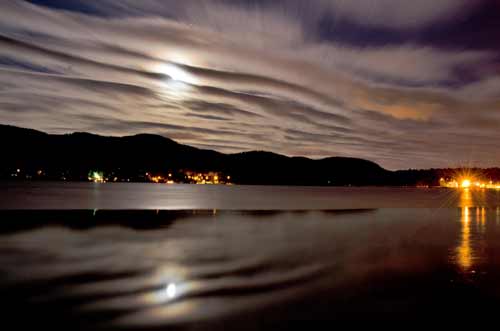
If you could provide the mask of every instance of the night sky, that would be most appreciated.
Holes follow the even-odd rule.
[[[249,150],[266,150],[288,155],[300,155],[315,158],[330,156],[349,156],[370,159],[389,169],[452,167],[463,165],[500,166],[500,1],[450,0],[275,0],[271,1],[173,0],[39,0],[39,1],[0,1],[0,123],[32,128],[54,133],[85,131],[106,135],[159,134],[189,145],[231,153]]]

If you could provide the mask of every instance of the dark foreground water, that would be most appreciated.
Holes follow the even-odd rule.
[[[424,202],[426,193],[434,197],[432,205],[419,208],[359,208],[347,210],[200,210],[60,210],[0,210],[0,289],[2,325],[15,325],[10,329],[115,330],[303,330],[332,329],[341,325],[366,323],[396,328],[419,325],[430,328],[440,324],[447,326],[467,323],[496,322],[500,305],[500,210],[496,191],[461,191],[423,190],[416,193]],[[413,194],[403,189],[371,189],[370,204],[383,192],[406,200]],[[367,198],[363,193],[350,204],[362,206]],[[286,201],[286,188],[265,188],[276,190],[285,195],[281,201]],[[319,189],[320,200],[327,201],[323,189]],[[25,191],[25,203],[29,205],[29,192]],[[332,188],[331,199],[340,196]],[[315,201],[309,196],[304,196],[305,201]]]

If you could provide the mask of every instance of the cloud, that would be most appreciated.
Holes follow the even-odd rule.
[[[229,119],[225,117],[219,117],[221,116],[203,114],[193,113],[186,113],[185,116],[191,117],[195,117],[208,120],[221,121],[228,121]]]
[[[383,26],[399,28],[420,28],[438,22],[440,23],[453,18],[464,10],[477,2],[473,0],[442,0],[438,1],[432,0],[407,1],[395,0],[325,0],[320,3],[326,7],[331,9],[337,17],[352,20],[361,25],[376,26]]]
[[[497,55],[493,52],[485,51],[461,50],[463,51],[441,49],[425,46],[406,44],[395,46],[352,48],[334,46],[330,44],[308,49],[309,55],[319,58],[329,58],[324,63],[334,68],[348,72],[368,80],[391,83],[399,85],[435,85],[461,81],[459,70],[463,68],[479,68],[483,65],[495,60]]]
[[[116,135],[123,135],[144,132],[161,134],[195,146],[210,146],[220,151],[267,150],[292,155],[323,157],[335,155],[369,158],[388,168],[443,166],[469,157],[471,145],[482,149],[477,155],[499,155],[496,145],[480,140],[486,132],[493,141],[500,136],[494,129],[500,124],[498,113],[499,99],[498,51],[463,47],[459,44],[444,47],[407,41],[388,45],[376,43],[369,47],[336,43],[336,37],[324,39],[316,35],[324,15],[356,25],[403,31],[410,29],[422,31],[435,24],[442,26],[467,16],[464,12],[471,1],[376,1],[321,1],[282,0],[270,2],[226,1],[126,1],[104,0],[97,2],[80,1],[60,2],[58,8],[46,7],[19,1],[0,2],[0,122],[55,132],[82,131]],[[181,82],[170,77],[166,65],[191,78],[188,82]],[[489,157],[488,163],[500,162],[500,157]]]
[[[265,30],[257,22],[266,21],[269,11],[282,14],[277,17],[282,19],[287,16],[311,16],[315,18],[322,13],[330,11],[338,19],[348,19],[363,25],[374,26],[386,26],[400,28],[419,28],[437,22],[452,19],[461,12],[479,4],[477,0],[443,0],[439,1],[427,0],[413,1],[385,0],[314,0],[305,2],[301,0],[276,0],[271,2],[257,1],[252,2],[237,0],[226,1],[218,0],[179,1],[175,0],[144,0],[139,4],[133,0],[102,0],[98,2],[91,2],[76,0],[77,7],[82,8],[88,13],[109,16],[145,16],[158,15],[170,17],[179,17],[195,24],[204,24],[211,27],[221,20],[233,22],[228,26],[244,33],[261,32],[283,36],[292,32],[282,29],[283,25],[274,17],[276,24]],[[241,25],[249,19],[255,21],[253,25]],[[293,34],[301,34],[300,30],[293,30]],[[223,29],[223,25],[216,28]],[[248,26],[247,31],[243,28]]]

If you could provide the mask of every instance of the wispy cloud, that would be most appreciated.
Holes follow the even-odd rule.
[[[252,149],[265,149],[285,154],[318,157],[341,155],[369,158],[389,168],[445,166],[478,158],[485,165],[500,164],[500,154],[495,142],[500,136],[496,129],[499,124],[499,52],[494,46],[474,48],[465,43],[436,42],[433,38],[401,38],[398,43],[391,36],[396,33],[426,36],[435,27],[459,26],[466,17],[470,25],[485,2],[452,0],[407,2],[392,0],[322,1],[176,1],[164,0],[126,1],[108,0],[91,2],[90,1],[9,1],[0,3],[0,122],[58,133],[83,130],[106,134],[121,135],[145,132],[161,134],[182,142],[231,152]],[[346,27],[352,27],[352,31],[389,31],[387,35],[347,35]],[[377,38],[375,43],[368,42],[367,38]]]

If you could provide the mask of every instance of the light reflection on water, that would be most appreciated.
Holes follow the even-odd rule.
[[[460,190],[461,218],[460,216],[461,233],[459,243],[456,249],[456,253],[453,259],[466,275],[468,272],[473,274],[477,272],[478,263],[483,259],[482,252],[486,244],[485,239],[487,228],[487,221],[488,215],[491,222],[494,214],[496,225],[498,225],[500,207],[492,208],[486,208],[480,204],[484,202],[483,196],[484,192],[480,191],[476,192],[472,192],[468,189]]]
[[[461,239],[460,244],[457,249],[457,261],[460,267],[466,270],[470,268],[472,264],[472,256],[470,240],[470,222],[469,207],[462,207],[462,216],[461,220],[462,226]]]
[[[274,329],[289,320],[318,321],[351,318],[353,314],[381,318],[390,312],[402,316],[429,316],[438,306],[443,317],[443,306],[453,314],[460,313],[459,298],[474,300],[480,308],[485,290],[500,294],[500,257],[500,208],[477,206],[472,192],[462,191],[460,208],[403,208],[339,211],[289,211],[243,212],[212,210],[171,214],[153,213],[169,220],[164,226],[138,230],[120,217],[118,223],[108,223],[81,230],[70,228],[71,219],[51,225],[45,224],[0,236],[0,293],[6,301],[30,302],[36,310],[47,307],[47,314],[63,315],[68,311],[74,312],[71,322],[83,325],[82,329],[129,327],[140,329],[169,326],[176,327],[194,326],[198,329],[220,329],[221,322],[229,329]]]

